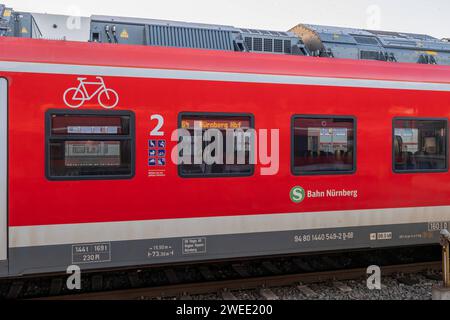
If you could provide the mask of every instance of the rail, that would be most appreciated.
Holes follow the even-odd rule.
[[[287,286],[298,284],[303,285],[333,281],[355,280],[364,278],[367,274],[367,268],[350,269],[294,274],[273,275],[258,277],[245,277],[237,279],[180,284],[149,288],[139,288],[67,295],[63,296],[45,297],[37,298],[32,300],[130,300],[153,299],[175,297],[181,299],[195,295],[213,294],[222,292],[231,292],[237,290],[251,290],[259,288],[269,288]],[[383,276],[392,275],[398,273],[413,273],[422,272],[428,270],[437,270],[441,267],[439,262],[426,262],[422,263],[417,263],[383,266]]]

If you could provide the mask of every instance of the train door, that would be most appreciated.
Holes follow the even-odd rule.
[[[8,130],[7,132],[8,108],[8,99],[7,92],[8,94],[7,80],[0,78],[0,275],[7,274],[8,270],[7,257],[8,248],[7,239],[7,217],[8,213],[7,202],[7,139]]]

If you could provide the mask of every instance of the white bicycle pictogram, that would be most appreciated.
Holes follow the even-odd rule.
[[[65,91],[63,98],[67,106],[74,109],[80,108],[84,103],[92,100],[97,95],[98,102],[103,108],[108,109],[113,109],[118,105],[119,101],[119,97],[118,93],[114,90],[107,88],[104,81],[103,77],[95,77],[100,81],[96,82],[90,82],[84,81],[88,78],[78,78],[79,83],[78,87],[69,88],[69,89]],[[97,89],[94,93],[90,94],[87,90],[86,85],[98,85]]]

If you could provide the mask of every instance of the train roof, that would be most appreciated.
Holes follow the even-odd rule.
[[[71,41],[170,47],[246,52],[268,53],[282,55],[308,56],[362,60],[375,60],[389,62],[402,62],[423,64],[450,65],[450,41],[443,39],[441,40],[427,35],[408,33],[321,26],[309,24],[300,24],[287,31],[266,30],[228,26],[161,20],[94,15],[90,17],[74,17],[50,14],[19,12],[0,4],[0,36],[40,39],[65,40]]]
[[[245,79],[258,78],[261,83],[273,83],[273,74],[280,78],[280,83],[295,83],[295,79],[299,77],[310,79],[320,77],[325,82],[331,79],[351,79],[353,84],[359,79],[363,82],[375,80],[411,82],[411,89],[418,83],[429,83],[450,84],[450,66],[445,66],[402,63],[385,63],[377,61],[358,61],[347,59],[338,59],[284,55],[262,54],[194,49],[151,46],[121,45],[35,39],[26,39],[11,37],[2,37],[0,41],[0,68],[3,72],[24,73],[41,73],[104,76],[115,74],[125,77],[164,78],[164,70],[171,70],[183,79],[183,72],[197,71],[203,73],[206,79],[214,80],[219,74],[233,80],[238,75],[245,75],[237,82],[246,82]],[[266,75],[271,79],[264,80]]]

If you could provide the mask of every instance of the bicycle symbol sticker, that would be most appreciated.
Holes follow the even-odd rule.
[[[63,98],[66,105],[71,108],[75,109],[80,108],[83,104],[92,100],[97,96],[98,103],[105,109],[113,109],[118,105],[119,101],[119,97],[118,93],[114,90],[107,88],[104,79],[101,77],[95,77],[99,82],[87,82],[86,79],[88,78],[78,78],[79,83],[78,87],[69,88],[69,89],[65,91]],[[97,86],[97,89],[93,93],[89,93],[86,86]]]

